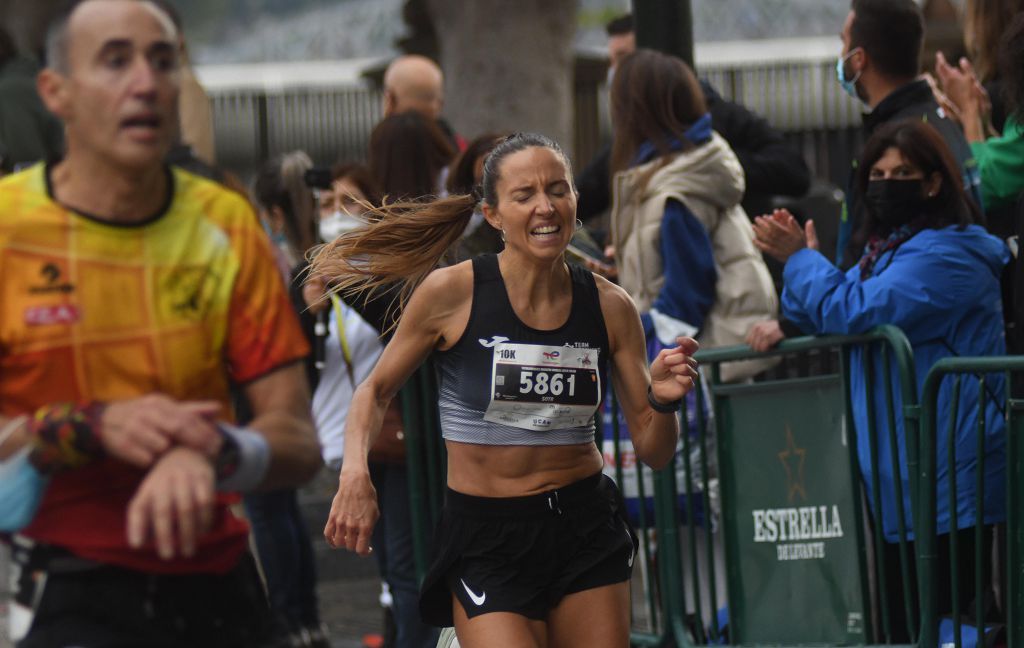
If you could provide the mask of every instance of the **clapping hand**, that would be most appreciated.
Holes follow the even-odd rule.
[[[819,245],[815,227],[812,220],[808,220],[802,229],[793,215],[787,209],[775,209],[771,215],[764,215],[756,217],[753,226],[755,237],[754,244],[763,252],[784,263],[795,253],[805,248],[818,249]]]

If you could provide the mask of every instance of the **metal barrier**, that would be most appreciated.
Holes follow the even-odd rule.
[[[983,594],[992,575],[984,573],[986,545],[991,543],[983,516],[977,514],[973,532],[974,554],[973,558],[975,609],[969,610],[970,601],[960,601],[960,576],[958,568],[958,543],[973,534],[959,530],[956,474],[957,444],[953,443],[959,415],[957,410],[965,377],[978,387],[977,444],[972,450],[976,453],[973,510],[978,513],[984,510],[986,464],[994,459],[998,471],[1000,453],[987,446],[994,441],[988,433],[988,403],[1001,401],[1006,429],[1006,531],[1005,554],[1000,554],[999,586],[1008,635],[1006,645],[1014,646],[1024,642],[1024,521],[1024,492],[1024,455],[1020,446],[1024,429],[1024,401],[1011,395],[1014,376],[1019,378],[1024,370],[1024,356],[976,358],[947,358],[937,363],[926,376],[921,402],[920,470],[918,474],[920,506],[917,527],[921,532],[918,537],[919,588],[922,593],[921,612],[923,618],[936,619],[938,606],[936,590],[940,585],[936,575],[940,568],[938,552],[937,513],[938,449],[943,438],[947,447],[950,486],[949,490],[950,516],[948,539],[950,562],[951,621],[953,646],[962,646],[962,613],[973,613],[976,624],[985,625],[986,613]],[[939,646],[938,623],[926,624],[921,629],[921,646]],[[945,387],[951,404],[949,413],[938,412],[939,392]],[[948,425],[940,425],[940,420],[948,420]]]
[[[855,452],[842,449],[853,421],[852,407],[866,407],[873,423],[875,403],[853,404],[849,397],[850,354],[862,354],[867,394],[875,393],[874,380],[882,380],[888,435],[880,436],[877,424],[868,425],[870,438],[884,441],[890,449],[898,447],[895,385],[902,403],[917,404],[911,346],[898,328],[883,327],[869,334],[849,337],[802,338],[785,342],[766,355],[791,356],[808,352],[840,354],[839,371],[742,384],[724,384],[720,379],[721,364],[764,356],[744,346],[709,350],[698,353],[708,385],[698,387],[696,403],[702,403],[704,389],[709,390],[711,426],[699,406],[696,415],[683,414],[697,426],[682,438],[683,484],[678,484],[677,469],[656,473],[659,598],[661,619],[654,631],[633,633],[634,645],[712,645],[726,642],[719,618],[719,604],[728,600],[728,642],[740,645],[760,644],[793,645],[805,643],[860,644],[889,640],[894,634],[885,613],[889,604],[881,587],[874,606],[869,596],[869,564],[873,564],[876,583],[888,572],[880,525],[875,524],[874,551],[868,553],[862,521],[862,482]],[[710,514],[714,487],[708,452],[697,453],[700,466],[694,466],[690,443],[706,448],[713,439],[717,440],[722,517],[720,532],[714,535],[709,519],[701,525],[681,523],[677,500],[693,501],[693,473],[701,474],[697,490]],[[771,500],[771,477],[747,460],[752,445],[777,432],[782,443],[766,465],[789,481],[782,488],[789,501],[777,506],[750,503],[758,498]],[[836,501],[829,506],[795,506],[793,496],[819,490],[831,479]],[[906,526],[900,525],[899,573],[912,581]],[[785,591],[787,584],[811,592],[814,609],[798,610],[793,595]],[[815,479],[803,461],[814,451],[826,457],[817,468],[819,484],[808,488],[805,478]],[[917,637],[913,600],[907,596],[908,635]],[[824,606],[840,602],[832,627],[822,622]],[[784,404],[786,391],[795,396],[790,407],[800,415],[825,417],[799,422]],[[908,449],[914,446],[915,430],[913,419],[904,419]],[[721,597],[717,574],[725,568],[728,596]],[[872,510],[881,511],[881,492],[875,480]],[[715,545],[725,544],[725,564],[716,564]],[[786,629],[779,620],[796,617],[803,627]],[[872,443],[873,474],[878,476],[878,443]],[[825,556],[844,555],[843,559],[827,568]],[[904,499],[899,479],[894,499],[902,506]],[[800,463],[778,467],[784,456]],[[703,535],[703,556],[698,555],[699,536]],[[875,370],[875,359],[881,361],[882,377]],[[821,444],[830,437],[831,449]],[[786,581],[795,576],[804,582]]]
[[[416,371],[399,393],[403,412],[403,429],[405,437],[411,506],[415,566],[418,580],[422,582],[429,564],[428,550],[433,530],[439,522],[446,483],[446,452],[441,435],[437,404],[437,386],[433,363],[428,361]]]
[[[331,164],[339,160],[364,161],[370,132],[382,116],[382,94],[365,84],[350,84],[336,87],[296,88],[281,88],[276,91],[248,88],[219,90],[211,93],[218,161],[220,165],[245,175],[253,172],[271,156],[294,150],[304,150],[319,164]]]

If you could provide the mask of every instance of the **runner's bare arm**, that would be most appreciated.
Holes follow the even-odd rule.
[[[689,338],[680,338],[680,347],[663,350],[649,367],[647,360],[645,338],[639,316],[632,300],[624,290],[600,277],[596,277],[611,348],[612,381],[620,407],[626,419],[637,457],[655,469],[664,468],[674,455],[679,432],[677,415],[656,412],[648,403],[647,390],[650,386],[655,400],[661,403],[669,403],[680,399],[693,387],[696,371],[690,355],[696,351],[696,342]]]
[[[339,486],[323,534],[332,547],[344,547],[363,555],[369,554],[370,535],[378,516],[375,492],[370,482],[367,459],[369,449],[380,432],[385,412],[392,399],[405,382],[435,348],[442,348],[453,343],[464,329],[467,321],[473,286],[471,264],[466,263],[432,272],[416,290],[402,313],[400,324],[371,374],[355,391],[345,425],[344,461],[339,480]]]
[[[244,392],[254,411],[254,416],[248,427],[261,433],[268,443],[271,457],[268,470],[258,490],[270,490],[298,486],[309,480],[321,466],[320,449],[311,415],[309,390],[303,365],[298,362],[277,369],[246,385]]]

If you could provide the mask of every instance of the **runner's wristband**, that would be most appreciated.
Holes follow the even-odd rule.
[[[32,451],[29,456],[30,463],[42,474],[50,474],[66,468],[75,468],[87,464],[104,455],[104,449],[100,440],[101,420],[106,404],[100,402],[82,403],[61,403],[46,405],[37,409],[28,422],[28,430],[31,436]]]
[[[218,428],[223,438],[223,443],[214,463],[218,492],[252,492],[262,483],[268,469],[271,455],[269,446],[263,435],[250,429],[219,423]]]
[[[647,399],[650,406],[657,412],[665,414],[672,414],[678,412],[682,402],[681,398],[669,403],[661,403],[655,399],[651,386],[648,386],[647,395]]]

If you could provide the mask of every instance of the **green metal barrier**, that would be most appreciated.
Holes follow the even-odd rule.
[[[914,368],[909,343],[897,328],[885,327],[859,336],[808,338],[786,341],[767,354],[758,354],[744,346],[708,350],[698,353],[711,395],[714,431],[707,430],[701,407],[691,418],[696,421],[696,439],[683,435],[684,482],[679,489],[674,469],[659,472],[657,481],[660,593],[665,617],[656,633],[634,633],[635,645],[702,645],[722,642],[714,612],[728,599],[730,642],[742,645],[765,643],[778,645],[871,643],[876,628],[879,642],[892,643],[884,590],[880,592],[882,616],[876,620],[868,598],[867,547],[862,535],[860,474],[852,441],[845,450],[832,441],[831,450],[810,432],[818,424],[837,433],[853,432],[851,407],[867,407],[871,422],[870,438],[896,448],[895,417],[904,417],[908,463],[916,463],[916,419],[895,408],[890,366],[895,363],[902,402],[917,404]],[[786,424],[782,403],[788,392],[802,415],[819,416],[820,422],[806,421],[802,430],[790,419],[784,445],[767,461],[756,462],[769,471],[776,469],[784,454],[813,452],[824,458],[822,479],[839,478],[837,496],[844,500],[826,511],[816,507],[787,506],[741,513],[736,506],[754,490],[770,500],[771,478],[754,463],[743,464],[745,446],[760,441],[768,429]],[[710,525],[679,524],[678,494],[690,503],[693,467],[689,443],[705,448],[710,438],[717,439],[721,481],[722,534],[732,540],[725,546],[728,597],[723,597],[716,583],[715,538]],[[847,557],[825,579],[851,584],[846,590],[826,582],[810,599],[848,614],[843,627],[823,627],[820,615],[791,608],[795,601],[770,588],[785,590],[784,583],[763,578],[763,559],[780,561],[824,556],[826,551]],[[839,353],[838,371],[743,384],[724,384],[721,380],[721,364],[770,355],[795,356],[810,353]],[[847,372],[849,353],[857,348],[864,354],[869,394],[875,375],[872,358],[879,355],[884,378],[887,435],[878,434],[872,404],[850,404]],[[758,527],[758,520],[781,512],[803,515],[811,531],[803,534],[816,542],[783,544],[766,541],[779,528]],[[884,565],[880,524],[875,526],[875,579],[896,568],[907,583],[913,580],[905,527],[900,525],[900,565]],[[779,569],[776,577],[804,579],[791,585],[804,590],[822,579],[815,566],[808,569]],[[707,512],[712,490],[707,452],[699,452],[700,493]],[[909,595],[905,603],[909,637],[917,637],[916,602]],[[880,490],[875,483],[874,511],[880,510]],[[805,487],[796,483],[799,474],[782,490]],[[903,494],[898,480],[896,498],[902,507]],[[703,556],[694,540],[703,535]],[[704,385],[699,385],[697,402],[703,402]],[[739,493],[744,476],[749,478],[745,493]],[[679,547],[679,538],[686,538],[687,551]],[[795,471],[804,471],[802,453]],[[761,567],[750,553],[760,551]],[[816,636],[806,631],[817,623]],[[756,580],[761,590],[749,589]],[[877,466],[877,451],[871,455]]]
[[[938,563],[937,508],[937,449],[939,435],[946,434],[948,465],[953,466],[956,458],[956,444],[950,442],[954,437],[958,403],[964,377],[978,385],[977,455],[974,511],[983,511],[984,489],[986,423],[984,414],[988,400],[1003,398],[1006,427],[1006,480],[1007,484],[1006,551],[999,580],[1002,591],[1002,608],[1006,616],[1007,646],[1024,644],[1024,494],[1024,452],[1020,446],[1024,429],[1024,400],[1013,397],[1013,378],[1024,375],[1024,357],[947,358],[935,364],[926,377],[921,402],[920,468],[919,475],[918,560],[922,618],[936,619],[938,606],[936,595]],[[983,623],[986,615],[983,598],[977,597],[975,610],[966,610],[970,602],[959,600],[958,533],[949,533],[952,604],[952,631],[956,648],[961,646],[961,613],[972,613],[978,622]],[[983,572],[985,545],[984,523],[980,514],[974,526],[974,593],[985,591],[987,576]],[[940,388],[951,382],[952,402],[948,426],[940,425],[942,413],[937,410]],[[950,530],[958,528],[955,470],[950,470]],[[935,646],[938,642],[938,628],[936,623],[922,625],[920,646]],[[992,375],[1001,377],[1005,384],[1001,394],[993,392],[989,386]]]
[[[780,390],[791,390],[809,412],[823,386],[832,390],[834,402],[821,405],[818,414],[852,431],[852,406],[873,408],[874,403],[850,404],[847,376],[848,354],[858,348],[868,356],[864,367],[870,381],[876,371],[870,359],[877,356],[885,392],[883,425],[888,434],[880,433],[874,415],[868,433],[893,451],[893,458],[898,458],[895,419],[903,418],[910,475],[916,474],[916,385],[910,345],[898,328],[883,327],[866,335],[850,337],[805,338],[786,342],[767,354],[756,354],[747,347],[716,349],[698,353],[705,376],[710,375],[709,395],[714,404],[707,413],[701,406],[692,412],[682,411],[697,433],[682,435],[680,449],[681,465],[653,473],[654,521],[645,519],[646,507],[640,506],[638,523],[644,557],[649,561],[655,552],[654,571],[640,569],[641,591],[634,590],[643,619],[634,618],[633,646],[680,646],[716,644],[723,640],[713,612],[729,600],[731,642],[792,645],[823,642],[794,632],[788,637],[737,637],[736,624],[745,613],[756,624],[773,601],[756,601],[745,611],[735,608],[740,594],[736,571],[743,555],[734,547],[726,553],[728,597],[719,582],[723,565],[716,562],[717,536],[709,522],[714,496],[711,443],[722,440],[721,431],[728,401],[744,398],[774,399]],[[860,583],[851,596],[858,607],[849,633],[831,642],[848,645],[881,641],[892,645],[894,633],[886,613],[889,603],[881,591],[881,615],[875,615],[868,599],[868,547],[862,536],[860,474],[853,451],[839,453],[847,464],[845,488],[850,494],[844,516],[851,555],[847,574]],[[741,385],[724,384],[719,379],[721,363],[774,355],[797,358],[793,364],[807,374],[807,355],[818,353],[817,364],[835,366],[824,373]],[[621,452],[620,433],[612,416],[613,454],[605,447],[606,461],[622,490],[644,501],[647,469],[634,465],[636,459]],[[899,574],[904,582],[913,582],[912,557],[907,541],[907,525],[901,525],[898,564],[884,565],[883,539],[880,526],[874,535],[875,579],[891,571]],[[724,474],[721,489],[722,527],[737,526],[742,516],[728,510],[735,494]],[[917,637],[917,601],[912,592],[901,601],[907,620],[906,635]],[[769,405],[757,421],[737,422],[739,432],[759,433],[765,422],[782,420]],[[727,465],[729,456],[742,453],[722,442],[716,450],[720,467]],[[704,524],[692,522],[694,507],[704,512]],[[822,354],[830,351],[840,357],[836,362],[822,362]],[[896,387],[906,408],[897,410],[893,394]],[[875,485],[874,510],[880,510],[880,489]],[[902,507],[902,486],[897,481],[895,499]],[[793,616],[781,609],[774,623]],[[698,387],[697,402],[704,402],[704,385]],[[806,626],[813,613],[793,621]],[[895,367],[898,385],[893,382],[890,367]],[[717,430],[708,430],[707,414]],[[688,519],[681,521],[680,501]],[[639,482],[631,490],[629,479]]]
[[[428,552],[433,530],[439,521],[446,481],[446,454],[441,435],[437,404],[438,400],[435,371],[431,361],[421,366],[400,391],[407,458],[408,481],[411,506],[414,558],[418,580],[422,582],[429,564]]]

